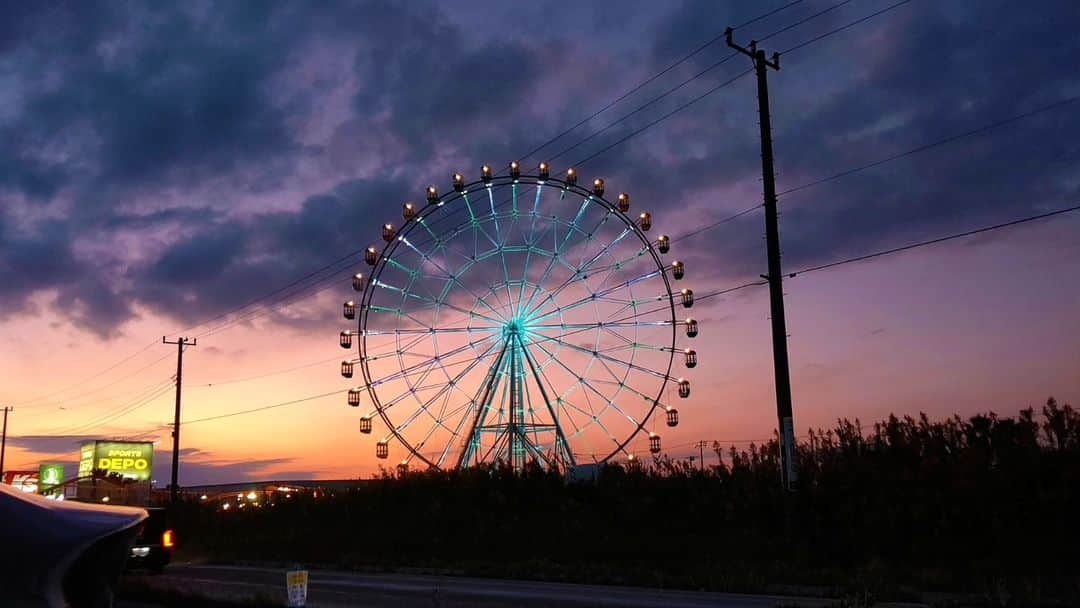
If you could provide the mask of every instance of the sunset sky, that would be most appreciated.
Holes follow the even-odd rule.
[[[480,164],[577,165],[584,180],[603,175],[611,193],[625,190],[652,212],[655,229],[676,237],[761,202],[755,82],[746,75],[620,143],[622,139],[751,67],[745,57],[732,58],[612,127],[606,126],[732,54],[721,39],[532,156],[523,156],[718,35],[786,2],[305,2],[96,3],[53,1],[5,4],[0,27],[0,405],[11,405],[6,469],[36,468],[43,461],[67,462],[73,474],[80,439],[133,436],[160,441],[155,464],[159,485],[166,481],[177,348],[161,344],[161,335],[199,338],[185,354],[181,484],[276,478],[369,476],[378,469],[373,436],[360,434],[339,373],[342,300],[353,296],[347,276],[364,268],[360,255],[333,263],[377,240],[381,223],[399,220],[403,200],[422,200],[427,183],[449,190],[453,170],[478,179]],[[871,422],[889,414],[1013,413],[1049,397],[1080,403],[1080,212],[794,278],[785,283],[796,428],[800,434],[845,416]],[[782,56],[780,71],[769,74],[780,192],[1080,96],[1080,9],[1075,2],[937,2],[914,0]],[[779,197],[785,270],[793,270],[1080,204],[1080,101]],[[679,428],[662,430],[671,456],[695,455],[698,439],[737,443],[770,437],[776,425],[767,288],[752,287],[697,304],[699,363]],[[754,281],[765,269],[763,214],[757,211],[671,244],[687,268],[687,284],[702,294]],[[895,0],[804,0],[735,32],[745,42],[807,20],[760,43],[768,51],[788,49],[895,4]],[[234,417],[202,419],[334,392],[341,393]]]

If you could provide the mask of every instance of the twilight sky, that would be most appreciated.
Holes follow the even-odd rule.
[[[657,228],[676,237],[761,201],[755,85],[745,76],[620,144],[612,144],[749,68],[748,59],[730,59],[611,128],[609,124],[731,54],[721,40],[531,157],[522,156],[715,36],[785,2],[295,2],[96,3],[63,1],[3,3],[0,13],[0,405],[12,405],[7,469],[53,460],[75,463],[79,438],[134,436],[161,440],[155,469],[166,471],[175,348],[160,344],[162,334],[199,337],[185,356],[184,419],[196,420],[348,388],[338,373],[340,312],[358,256],[327,266],[376,239],[381,222],[398,220],[402,200],[418,200],[429,182],[448,189],[452,170],[478,177],[480,164],[549,160],[557,170],[574,163],[585,178],[604,175],[611,192],[628,191],[651,210]],[[991,410],[1007,415],[1047,398],[1080,402],[1080,213],[794,278],[786,283],[796,427],[801,432],[845,416],[871,422],[891,412],[941,416]],[[769,75],[780,191],[1080,95],[1080,6],[1070,0],[1021,3],[915,0],[781,57],[782,70]],[[1080,203],[1080,102],[780,197],[785,269],[792,270]],[[357,432],[358,412],[339,395],[183,427],[182,484],[273,477],[352,477],[377,471],[372,436]],[[680,405],[683,424],[663,435],[672,455],[688,454],[697,439],[736,441],[769,437],[775,424],[767,291],[759,286],[703,302],[694,311],[702,326],[693,397]],[[674,243],[696,292],[705,293],[751,281],[765,270],[762,213],[756,212]],[[762,42],[766,50],[784,50],[894,4],[883,0],[806,0],[736,32],[738,40],[759,39],[835,5],[840,6]],[[323,267],[327,271],[235,315],[221,316]]]

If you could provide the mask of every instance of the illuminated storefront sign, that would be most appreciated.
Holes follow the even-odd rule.
[[[47,495],[51,495],[62,494],[63,490],[58,486],[64,482],[64,465],[57,463],[44,463],[39,466],[39,482],[41,493]]]
[[[4,483],[22,491],[32,493],[37,491],[38,487],[39,474],[38,471],[4,471],[3,482]]]
[[[153,443],[149,442],[94,441],[85,443],[80,448],[79,478],[90,476],[95,470],[107,474],[117,474],[125,478],[141,481],[150,480],[153,454]]]

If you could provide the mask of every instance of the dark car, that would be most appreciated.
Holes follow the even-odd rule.
[[[148,517],[145,509],[59,501],[15,490],[0,483],[0,607],[99,608],[111,606],[114,586],[137,533],[137,527]]]
[[[147,508],[148,517],[142,524],[139,530],[138,535],[131,549],[127,565],[128,569],[144,569],[152,573],[160,574],[171,560],[171,555],[176,543],[175,533],[169,526],[166,510],[162,508]]]

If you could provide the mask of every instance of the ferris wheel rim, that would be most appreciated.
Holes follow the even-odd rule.
[[[647,410],[629,433],[608,453],[600,458],[592,457],[598,462],[606,462],[620,454],[627,454],[626,447],[644,431],[661,403],[669,382],[673,381],[672,375],[679,323],[676,315],[675,296],[666,265],[657,251],[656,243],[650,239],[636,222],[605,197],[576,184],[557,178],[532,175],[491,177],[487,180],[475,180],[438,196],[437,200],[420,208],[414,217],[407,219],[378,253],[378,258],[370,270],[370,277],[364,286],[357,317],[358,339],[357,349],[361,371],[368,396],[372,401],[374,409],[389,431],[379,442],[386,443],[394,439],[410,453],[403,462],[416,458],[431,468],[438,470],[447,468],[429,458],[399,430],[400,423],[391,420],[376,389],[381,383],[373,375],[369,366],[370,358],[366,356],[369,336],[379,335],[366,329],[372,309],[370,305],[377,289],[377,283],[395,252],[412,232],[424,225],[423,220],[439,210],[476,192],[489,192],[509,186],[534,185],[539,189],[544,188],[556,189],[583,197],[583,205],[592,202],[603,208],[608,215],[614,215],[641,243],[663,283],[664,294],[657,297],[666,300],[666,305],[651,312],[665,311],[670,317],[671,334],[667,341],[671,346],[659,347],[670,352],[655,397],[646,398],[642,392],[632,388],[630,392],[643,396],[647,403]],[[602,321],[589,327],[603,327]],[[455,432],[450,439],[451,443],[458,438]],[[614,438],[610,431],[606,431],[609,437]],[[567,443],[565,447],[568,451],[572,448]],[[477,359],[478,364],[486,355]]]

